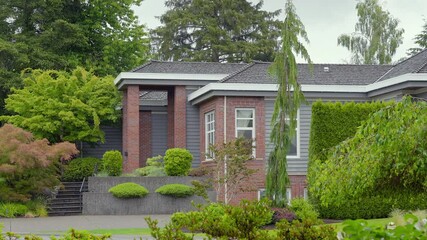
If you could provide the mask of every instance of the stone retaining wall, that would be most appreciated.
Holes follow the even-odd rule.
[[[89,192],[83,193],[83,214],[92,215],[126,215],[149,214],[171,214],[178,211],[187,211],[196,210],[191,203],[205,203],[204,199],[198,196],[194,196],[183,198],[178,198],[162,195],[154,192],[157,188],[166,184],[179,183],[190,185],[192,180],[201,180],[204,178],[186,177],[90,177],[88,182],[89,186]],[[118,184],[127,182],[134,182],[143,186],[148,189],[150,193],[146,197],[133,199],[122,199],[114,197],[111,193],[108,193],[108,189]],[[215,201],[216,195],[214,191],[208,192],[211,201]]]

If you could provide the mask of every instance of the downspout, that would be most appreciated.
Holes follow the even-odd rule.
[[[223,129],[224,137],[223,135],[224,143],[225,145],[227,141],[227,123],[226,119],[227,113],[227,98],[228,97],[224,96],[224,103],[223,110],[224,108],[223,115]],[[225,178],[224,185],[224,203],[227,204],[228,204],[228,196],[227,192],[228,188],[227,179],[227,156],[225,156],[224,163],[224,174]]]

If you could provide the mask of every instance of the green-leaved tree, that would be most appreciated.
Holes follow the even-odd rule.
[[[290,146],[292,137],[295,135],[297,113],[301,103],[306,102],[297,79],[298,71],[295,55],[299,55],[311,65],[311,59],[306,49],[300,40],[309,41],[303,24],[297,15],[292,0],[286,0],[285,13],[286,16],[281,29],[282,45],[279,52],[276,55],[274,62],[268,71],[277,79],[279,88],[274,107],[274,111],[271,121],[272,129],[271,136],[271,141],[274,145],[274,148],[270,154],[268,161],[266,184],[266,196],[272,200],[273,205],[282,206],[286,203],[286,190],[290,183],[287,171],[287,153]]]
[[[210,62],[248,62],[254,60],[272,61],[278,46],[277,42],[280,22],[274,19],[281,11],[269,12],[261,10],[263,3],[262,1],[254,5],[246,0],[223,0],[219,1],[205,0],[167,0],[165,4],[168,8],[167,12],[160,17],[162,25],[152,32],[152,42],[161,60],[205,61]]]
[[[119,119],[119,112],[116,108],[118,107],[120,100],[119,94],[113,82],[113,78],[109,76],[100,78],[96,76],[91,72],[88,72],[81,68],[78,68],[71,73],[51,70],[46,71],[38,70],[28,70],[23,72],[24,86],[21,90],[13,88],[11,93],[6,100],[6,107],[12,114],[8,116],[1,116],[0,121],[4,121],[32,132],[37,138],[45,138],[54,143],[66,141],[75,142],[75,141],[96,142],[104,140],[104,134],[100,128],[101,122],[113,122]]]
[[[421,33],[417,34],[414,39],[416,45],[417,43],[418,47],[412,48],[411,47],[408,51],[408,55],[412,56],[421,51],[427,48],[427,19],[425,19],[424,22]]]
[[[392,62],[392,58],[396,51],[396,50],[402,42],[404,30],[398,27],[399,20],[390,15],[388,11],[383,10],[377,0],[364,0],[359,2],[358,2],[356,6],[358,21],[355,26],[355,31],[351,34],[343,34],[338,37],[338,44],[348,49],[352,53],[351,62],[357,64],[388,64]]]

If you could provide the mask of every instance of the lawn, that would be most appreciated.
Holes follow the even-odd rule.
[[[390,218],[381,218],[379,219],[375,219],[365,220],[367,221],[369,226],[372,227],[382,227],[386,225],[387,224],[393,220]],[[342,231],[342,230],[344,226],[343,222],[339,222],[341,223],[335,223],[329,224],[336,227],[336,231]]]

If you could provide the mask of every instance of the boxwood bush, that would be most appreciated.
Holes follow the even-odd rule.
[[[121,152],[116,150],[111,150],[105,152],[102,159],[104,171],[107,172],[108,176],[120,176],[122,172],[122,162],[123,160]]]
[[[160,187],[154,192],[159,193],[165,195],[176,197],[185,197],[192,196],[194,193],[194,188],[190,186],[183,184],[168,184]]]
[[[102,165],[102,161],[100,159],[91,157],[86,157],[88,158],[77,158],[70,161],[68,165],[65,166],[65,170],[63,174],[62,179],[64,181],[81,181],[86,177],[93,176],[94,174],[95,168],[101,169]]]
[[[190,170],[193,157],[191,153],[186,149],[178,148],[171,148],[173,149],[169,149],[165,152],[164,161],[164,165],[165,171],[168,176],[187,176]]]
[[[141,198],[146,196],[149,192],[146,188],[138,184],[132,182],[129,182],[125,183],[119,184],[109,189],[109,192],[114,196],[118,198]]]

